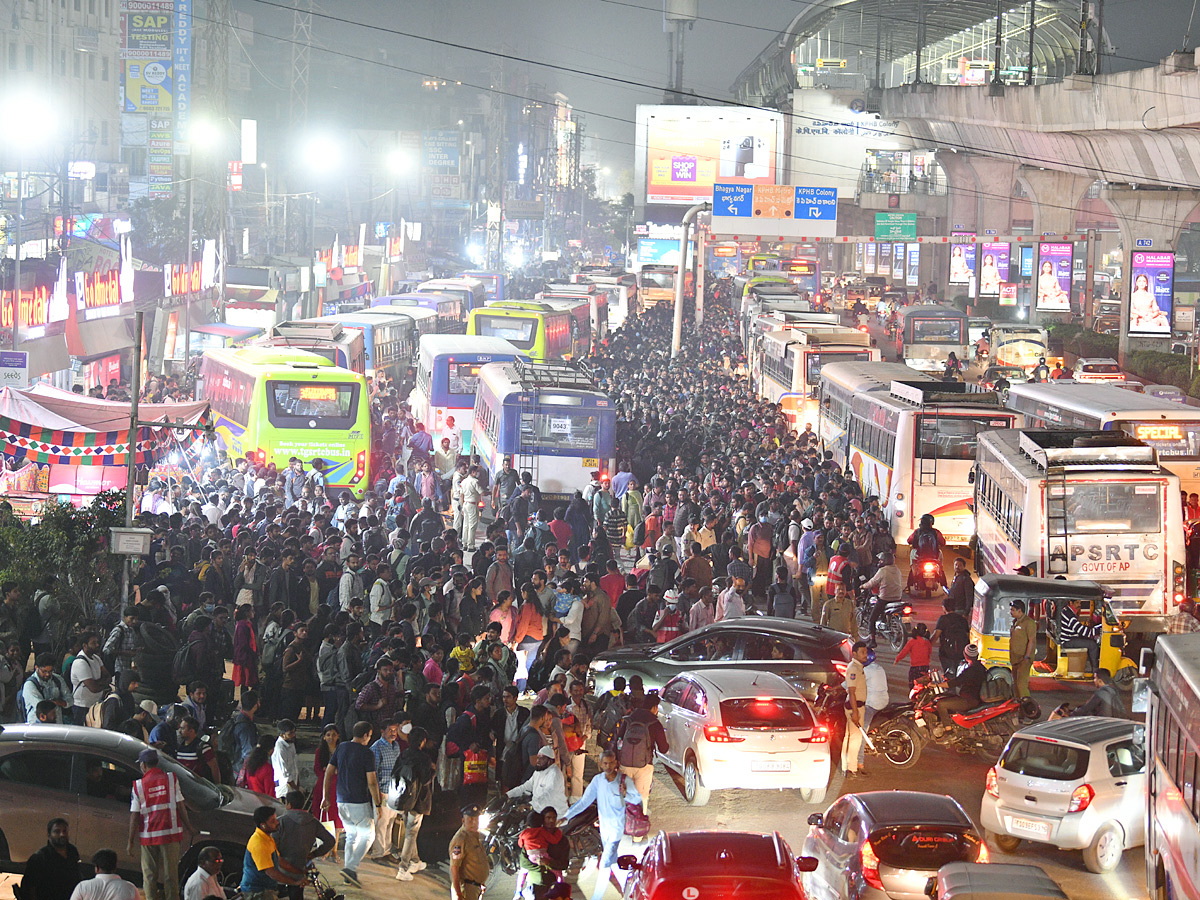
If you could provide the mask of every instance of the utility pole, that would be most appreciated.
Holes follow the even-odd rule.
[[[210,190],[220,191],[215,203],[208,207],[210,217],[214,209],[219,217],[215,224],[218,237],[218,310],[222,320],[226,301],[229,233],[228,226],[230,210],[228,163],[232,156],[231,132],[228,108],[229,33],[233,25],[231,0],[208,0],[209,21],[206,26],[208,95],[212,117],[219,134],[218,150],[215,155],[217,170]],[[185,353],[190,352],[190,342],[185,338]],[[208,229],[204,229],[205,233],[213,233]]]
[[[291,43],[291,86],[289,98],[289,111],[291,123],[303,126],[307,123],[308,111],[309,77],[310,55],[312,40],[312,24],[313,0],[298,0],[294,9]]]
[[[1028,53],[1026,80],[1026,85],[1031,87],[1034,83],[1034,63],[1036,20],[1036,0],[1029,0]]]

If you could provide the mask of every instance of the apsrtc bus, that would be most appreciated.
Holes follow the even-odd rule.
[[[798,326],[763,334],[757,344],[758,350],[751,362],[751,382],[759,396],[773,403],[779,403],[793,428],[799,431],[809,424],[816,428],[818,424],[817,396],[820,383],[820,372],[824,365],[839,362],[868,362],[880,360],[880,351],[871,345],[870,336],[853,328],[826,325]]]
[[[898,338],[898,352],[905,364],[914,369],[927,372],[942,372],[951,352],[965,364],[969,359],[969,316],[953,307],[932,305],[916,305],[902,309]]]
[[[416,292],[431,291],[449,293],[459,297],[463,305],[464,314],[476,309],[482,308],[488,301],[488,292],[483,282],[474,278],[446,278],[442,279],[434,279],[420,283],[416,288]]]
[[[466,318],[461,297],[456,294],[438,291],[422,291],[383,296],[372,299],[371,309],[389,308],[405,312],[415,308],[431,310],[436,314],[436,334],[463,334],[466,326]]]

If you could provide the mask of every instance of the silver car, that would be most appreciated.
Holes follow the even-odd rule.
[[[1146,791],[1146,773],[1143,726],[1130,721],[1103,717],[1077,717],[1040,723],[1016,732],[1008,742],[996,766],[989,770],[981,810],[981,823],[997,848],[1011,854],[1023,840],[1053,845],[1061,849],[1082,850],[1086,868],[1099,874],[1116,868],[1125,849],[1143,845],[1145,838],[1144,810]]]
[[[986,844],[959,803],[947,795],[908,791],[879,791],[845,795],[833,803],[825,813],[809,816],[810,831],[804,842],[803,855],[817,858],[817,868],[802,877],[809,900],[927,900],[926,885],[942,866],[952,862],[989,862]]]

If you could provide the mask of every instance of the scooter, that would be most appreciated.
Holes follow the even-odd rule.
[[[905,590],[911,595],[916,591],[923,593],[926,598],[932,598],[936,592],[944,590],[945,584],[942,562],[939,554],[938,558],[914,556],[911,561]]]

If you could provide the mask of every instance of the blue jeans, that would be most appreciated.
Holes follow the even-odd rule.
[[[331,689],[323,688],[321,692],[324,709],[322,721],[322,729],[329,724],[338,724],[340,729],[343,716],[349,705],[349,690],[344,687],[336,687]]]
[[[351,872],[356,872],[360,863],[374,841],[374,807],[372,803],[348,803],[338,802],[337,807],[346,833],[345,856],[345,868]]]

